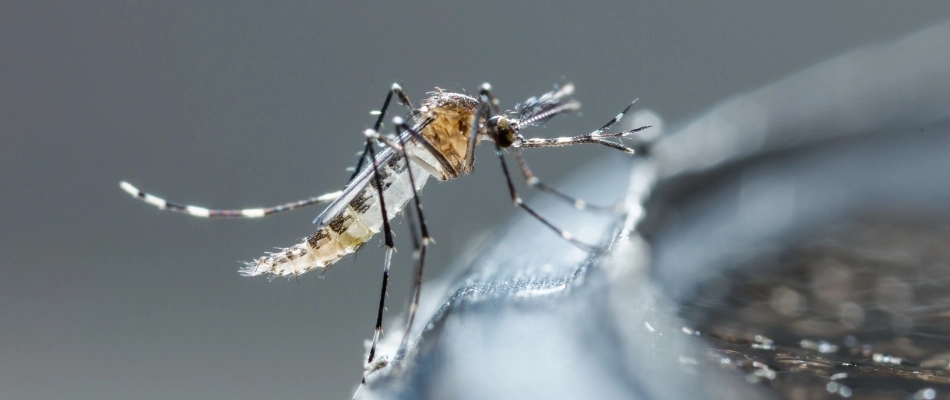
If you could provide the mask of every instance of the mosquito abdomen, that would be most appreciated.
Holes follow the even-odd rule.
[[[280,276],[295,276],[314,270],[324,270],[343,257],[356,251],[382,229],[383,221],[378,199],[378,192],[373,179],[357,179],[349,190],[357,191],[355,195],[344,194],[336,201],[344,204],[331,204],[327,210],[339,210],[329,215],[322,216],[319,220],[317,232],[295,245],[266,255],[248,263],[240,272],[247,276],[265,275]],[[388,157],[379,157],[384,161],[378,166],[389,220],[400,213],[416,191],[421,190],[431,175],[425,168],[415,163],[411,164],[415,189],[411,188],[404,158],[397,152]]]

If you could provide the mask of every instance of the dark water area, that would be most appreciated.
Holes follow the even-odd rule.
[[[913,399],[950,398],[950,290],[950,223],[943,221],[900,221],[869,218],[862,221],[825,229],[804,241],[748,261],[748,265],[705,282],[692,300],[684,302],[680,313],[687,323],[684,333],[702,337],[710,346],[700,364],[715,365],[744,375],[747,382],[772,388],[782,397],[794,399],[836,398]]]

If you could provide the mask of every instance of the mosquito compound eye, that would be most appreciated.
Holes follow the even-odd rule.
[[[508,120],[502,117],[497,120],[495,130],[496,134],[495,136],[495,140],[498,145],[503,148],[510,147],[513,143],[515,139],[514,131],[512,130]]]

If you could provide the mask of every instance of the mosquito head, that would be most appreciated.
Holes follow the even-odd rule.
[[[488,132],[493,141],[495,141],[500,147],[505,148],[510,147],[514,142],[516,138],[516,126],[512,123],[504,116],[494,116],[487,121]]]

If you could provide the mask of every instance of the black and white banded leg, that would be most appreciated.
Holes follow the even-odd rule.
[[[526,139],[518,137],[513,144],[514,147],[527,148],[556,147],[561,147],[582,144],[601,144],[631,154],[638,154],[635,149],[616,142],[607,140],[613,138],[627,138],[636,133],[651,127],[649,126],[644,126],[625,131],[613,133],[603,133],[608,129],[617,123],[630,109],[636,101],[636,99],[621,112],[601,128],[590,133],[572,137],[548,138],[534,138]]]
[[[379,337],[382,333],[382,320],[385,309],[385,304],[392,254],[395,249],[382,191],[381,181],[378,174],[378,167],[371,141],[382,141],[397,151],[401,151],[407,165],[407,172],[412,189],[416,187],[415,180],[411,170],[410,159],[406,149],[406,143],[400,134],[401,129],[408,131],[413,138],[424,143],[429,143],[426,139],[409,127],[399,116],[393,119],[399,144],[373,130],[366,130],[367,146],[374,170],[374,178],[379,196],[382,216],[384,222],[385,242],[387,247],[382,286],[376,324],[367,362],[367,372],[378,367],[373,365]],[[412,216],[408,216],[410,230],[414,251],[416,278],[413,288],[413,299],[410,309],[410,315],[403,341],[398,351],[402,352],[406,346],[409,333],[417,310],[420,297],[425,255],[428,243],[432,241],[426,225],[418,192],[413,195],[414,204],[420,228],[421,236],[417,235]],[[366,382],[365,373],[360,385],[353,397],[355,399]],[[413,214],[409,209],[407,214]]]
[[[302,200],[269,207],[227,210],[223,209],[213,209],[171,202],[140,190],[128,182],[122,181],[119,186],[134,197],[164,210],[182,213],[197,217],[210,218],[257,218],[318,204],[331,202],[341,195],[342,191],[334,192]]]
[[[366,130],[366,142],[363,152],[360,156],[350,180],[351,183],[360,171],[363,163],[368,155],[371,160],[373,169],[373,177],[379,198],[386,250],[378,311],[372,342],[366,364],[372,368],[371,364],[374,360],[379,337],[383,331],[382,322],[387,294],[392,255],[395,249],[391,226],[388,218],[379,171],[374,145],[379,139],[378,131],[381,127],[386,112],[394,94],[398,97],[400,102],[409,109],[413,108],[409,99],[398,84],[394,83],[391,89],[388,93],[372,130]],[[365,375],[360,386],[365,385]]]
[[[333,192],[319,196],[269,207],[228,210],[222,209],[210,209],[202,207],[171,202],[140,190],[128,182],[120,182],[120,187],[134,197],[156,206],[160,209],[187,214],[198,217],[211,218],[258,218],[313,205],[332,202],[341,195],[342,191]],[[399,102],[410,110],[413,108],[410,100],[398,84],[394,83],[388,93],[382,107],[378,112],[378,117],[374,125],[374,131],[379,131],[386,112],[394,94]],[[360,170],[370,150],[371,141],[367,139],[367,143],[359,159],[354,172],[349,181],[353,180]]]
[[[418,236],[412,220],[411,208],[407,215],[412,238],[415,275],[412,290],[412,298],[407,322],[404,335],[399,347],[397,357],[405,351],[417,311],[421,295],[421,285],[424,269],[424,263],[428,245],[432,240],[426,225],[418,190],[413,195],[415,210],[419,227],[419,232]],[[400,147],[407,165],[407,171],[411,188],[415,188],[415,179],[412,173],[409,155],[406,150],[406,143],[401,131],[406,129],[415,140],[426,140],[405,123],[402,119],[397,117],[393,121]]]
[[[410,208],[408,217],[411,236],[414,250],[415,278],[412,291],[412,300],[405,334],[399,348],[397,357],[405,350],[421,296],[421,282],[423,277],[425,257],[429,243],[433,242],[426,225],[421,203],[418,192],[414,192],[413,198],[415,213],[418,217],[417,221],[419,225],[419,234],[417,234]],[[407,163],[407,172],[411,187],[415,187],[415,179],[408,163],[410,159],[406,149],[407,145],[402,134],[404,132],[428,151],[435,151],[427,139],[410,126],[400,117],[394,117],[393,122],[396,133],[395,138],[386,137],[371,130],[366,131],[366,136],[382,142],[397,151],[401,152]]]
[[[377,119],[373,126],[372,130],[378,133],[381,127],[390,103],[394,94],[396,95],[397,101],[411,111],[413,108],[411,101],[398,83],[393,83],[393,84],[386,97],[382,107],[379,111],[375,111],[372,113],[378,115]],[[352,175],[348,181],[348,183],[353,181],[359,173],[362,168],[366,158],[369,153],[369,147],[372,142],[367,140],[367,143],[359,157],[356,167],[355,167]]]
[[[385,258],[378,313],[371,347],[368,355],[367,364],[370,365],[374,361],[376,349],[379,337],[382,332],[382,322],[385,305],[385,299],[387,296],[387,289],[392,255],[395,249],[392,231],[390,224],[383,194],[383,187],[379,172],[379,167],[376,157],[374,142],[378,139],[370,135],[367,130],[366,141],[367,143],[366,148],[369,153],[373,170],[373,177],[378,197],[383,224],[384,240],[386,248]],[[365,384],[365,376],[363,382]]]
[[[574,205],[579,210],[587,209],[601,211],[612,211],[616,207],[608,206],[592,205],[582,200],[566,194],[544,183],[532,173],[522,153],[520,148],[533,147],[558,147],[584,143],[595,143],[604,144],[615,148],[620,145],[605,139],[611,137],[623,137],[650,127],[646,126],[623,132],[608,134],[603,133],[621,120],[636,101],[636,99],[621,112],[599,129],[588,134],[569,138],[539,139],[528,139],[518,138],[512,147],[512,152],[522,171],[524,177],[528,185],[552,194]],[[624,147],[619,149],[633,155],[637,150]]]
[[[417,236],[410,217],[409,223],[414,249],[415,279],[413,283],[412,296],[407,324],[403,338],[398,351],[400,353],[404,352],[407,346],[411,331],[420,301],[425,258],[428,245],[432,240],[426,225],[418,190],[413,197],[421,235]],[[407,171],[411,187],[416,188],[415,183],[409,163],[410,158],[406,150],[406,143],[401,133],[406,130],[414,140],[428,142],[424,137],[407,124],[402,118],[397,117],[393,119],[396,136],[400,141],[402,152],[407,164]]]

